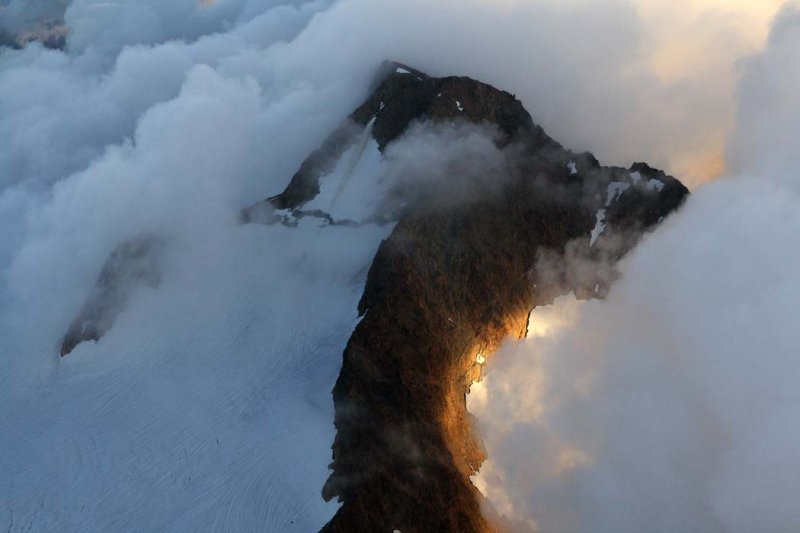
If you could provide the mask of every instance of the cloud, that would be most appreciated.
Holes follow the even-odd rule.
[[[720,173],[723,140],[733,122],[736,61],[756,50],[766,33],[766,14],[774,12],[774,2],[729,7],[713,2],[663,4],[625,1],[583,2],[519,1],[499,4],[478,0],[463,2],[375,2],[344,0],[329,7],[329,2],[287,3],[227,0],[203,7],[194,0],[163,2],[102,2],[83,0],[72,2],[64,15],[70,27],[69,56],[32,49],[15,56],[6,53],[3,132],[14,132],[8,173],[21,180],[33,175],[51,182],[87,165],[105,145],[116,143],[131,135],[137,117],[153,104],[175,96],[190,65],[200,62],[238,69],[228,75],[255,75],[263,86],[282,90],[302,82],[319,86],[348,85],[349,103],[364,89],[375,66],[389,56],[438,74],[468,74],[516,93],[533,115],[553,136],[574,149],[591,149],[605,162],[627,165],[635,159],[645,159],[694,183]],[[65,152],[43,161],[39,155],[45,147]],[[332,99],[330,107],[343,113]]]
[[[347,69],[356,56],[371,64],[389,55],[435,74],[466,74],[514,92],[551,135],[573,148],[594,150],[601,160],[626,165],[638,158],[666,168],[695,185],[721,173],[723,144],[733,122],[735,103],[732,91],[738,75],[736,62],[754,52],[764,43],[770,16],[777,8],[777,1],[733,7],[717,2],[679,2],[674,5],[664,3],[613,1],[515,1],[500,3],[475,0],[431,4],[423,1],[370,3],[360,0],[352,0],[336,3],[325,17],[319,17],[307,37],[319,34],[332,35],[326,68]]]
[[[743,64],[745,75],[738,89],[737,127],[727,148],[727,157],[732,174],[757,177],[768,176],[770,181],[776,181],[797,191],[798,185],[796,170],[800,157],[792,147],[792,141],[800,132],[800,111],[792,96],[793,89],[800,83],[800,73],[794,64],[796,47],[800,39],[800,11],[796,4],[789,4],[781,12],[770,32],[767,52],[750,59]]]
[[[20,33],[37,29],[44,22],[60,22],[63,18],[66,9],[69,4],[69,0],[0,0],[0,29],[11,34]]]
[[[732,220],[732,236],[747,223],[758,247],[747,252],[765,262],[759,276],[778,284],[791,252],[790,174],[791,90],[776,87],[797,80],[788,62],[795,42],[791,11],[786,11],[769,39],[770,53],[742,64],[750,75],[741,86],[738,112],[732,94],[739,61],[762,46],[773,3],[678,2],[673,4],[625,1],[350,0],[297,2],[270,0],[151,0],[132,2],[77,0],[70,2],[4,2],[0,11],[0,28],[15,33],[62,15],[69,30],[65,51],[47,50],[37,43],[0,53],[0,358],[6,371],[0,377],[0,425],[10,430],[0,435],[2,519],[36,520],[34,529],[68,530],[89,522],[98,529],[122,530],[134,523],[145,529],[248,529],[318,529],[335,509],[320,501],[333,434],[330,396],[369,260],[389,228],[319,228],[310,220],[295,228],[239,227],[235,222],[239,208],[282,190],[301,161],[367,94],[375,68],[388,57],[439,75],[469,75],[515,93],[550,134],[571,149],[592,149],[604,163],[626,164],[643,159],[697,182],[718,172],[724,137],[738,113],[741,128],[730,142],[728,160],[736,173],[756,175],[769,164],[774,181],[709,187],[686,208],[685,222],[672,222],[630,259],[628,271],[662,272],[667,264],[685,276],[702,274],[719,281],[709,298],[758,286],[749,265],[734,268],[738,254],[690,268],[676,252],[662,265],[646,257],[664,233],[679,248],[685,235],[697,235],[686,255],[727,243],[718,224]],[[109,335],[59,362],[57,344],[89,292],[109,253],[121,242],[145,231],[171,238],[161,285],[137,292]],[[392,151],[398,171],[409,173],[420,153],[446,168],[465,164],[432,151],[431,133],[422,131]],[[484,136],[450,138],[451,146],[492,159],[493,148]],[[782,112],[764,114],[764,96]],[[772,232],[774,217],[782,217],[788,226]]]
[[[578,302],[568,297],[531,315],[531,325],[556,323],[545,335],[536,335],[502,352],[470,407],[482,422],[490,459],[477,482],[500,510],[519,523],[545,531],[782,531],[792,529],[800,517],[790,495],[797,492],[800,466],[793,451],[800,443],[795,412],[800,398],[796,392],[800,343],[792,330],[800,288],[795,266],[800,258],[798,248],[787,243],[800,242],[797,156],[788,139],[796,138],[796,104],[789,96],[800,80],[795,56],[800,39],[800,20],[795,9],[785,9],[776,21],[766,51],[747,62],[739,92],[737,127],[728,146],[731,174],[696,191],[680,212],[669,219],[622,263],[622,275],[604,301]]]

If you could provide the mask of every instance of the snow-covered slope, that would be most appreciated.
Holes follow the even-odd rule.
[[[71,355],[52,365],[55,353],[47,335],[34,344],[11,329],[9,320],[2,332],[4,360],[12,356],[17,370],[11,387],[0,389],[0,523],[11,531],[312,531],[324,525],[338,507],[320,499],[334,434],[331,389],[337,377],[344,345],[356,322],[356,306],[374,250],[390,229],[322,227],[309,219],[295,228],[255,226],[233,227],[215,242],[173,248],[159,290],[140,290],[110,332],[98,342],[81,343]]]

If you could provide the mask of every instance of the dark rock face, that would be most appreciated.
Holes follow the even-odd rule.
[[[72,323],[62,342],[60,353],[62,357],[68,355],[81,342],[100,339],[112,326],[118,315],[124,310],[133,291],[142,285],[152,287],[157,286],[160,281],[160,260],[163,249],[163,242],[160,238],[147,235],[131,239],[118,246],[112,253],[103,268],[92,292],[77,317]]]
[[[347,345],[342,372],[334,390],[337,432],[332,475],[323,492],[327,498],[337,496],[345,503],[328,527],[329,531],[375,531],[394,528],[404,531],[484,531],[489,529],[478,504],[480,497],[468,477],[480,467],[485,455],[473,437],[470,418],[466,410],[465,393],[480,372],[475,356],[493,352],[507,335],[523,337],[534,294],[531,271],[539,247],[556,247],[588,230],[590,218],[563,216],[569,207],[556,198],[537,199],[536,185],[517,183],[504,198],[482,204],[459,207],[444,213],[422,213],[404,217],[381,247],[372,266],[358,311],[365,315]],[[518,202],[520,194],[531,201]]]
[[[284,192],[244,211],[243,219],[285,224],[275,209],[288,209],[302,214],[302,205],[320,193],[320,180],[368,125],[381,150],[402,135],[414,121],[447,122],[457,120],[494,125],[500,133],[495,142],[506,158],[503,175],[481,176],[486,192],[460,202],[445,202],[453,183],[433,182],[402,213],[390,237],[383,242],[371,266],[359,310],[363,318],[352,335],[344,353],[342,370],[333,392],[336,409],[332,473],[322,492],[326,499],[338,498],[343,504],[324,532],[401,531],[405,533],[439,531],[491,531],[495,529],[481,512],[481,496],[468,479],[485,459],[480,443],[474,438],[464,395],[481,373],[475,356],[492,354],[506,337],[524,337],[530,310],[572,289],[581,297],[601,297],[614,278],[612,265],[634,246],[641,234],[680,206],[688,192],[680,182],[639,162],[629,169],[602,167],[592,155],[568,152],[547,136],[512,95],[468,78],[433,78],[403,65],[386,63],[373,94],[301,166]],[[580,269],[572,269],[569,258],[580,260]]]

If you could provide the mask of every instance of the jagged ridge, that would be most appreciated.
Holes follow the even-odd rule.
[[[507,336],[523,337],[531,309],[571,289],[583,297],[603,296],[614,276],[608,268],[631,248],[641,234],[679,206],[688,192],[677,180],[640,162],[628,169],[601,167],[592,154],[572,154],[547,136],[512,95],[464,77],[433,78],[404,65],[389,62],[383,66],[374,92],[303,164],[282,193],[244,211],[244,220],[286,223],[276,209],[302,213],[302,206],[320,194],[320,182],[367,126],[382,151],[406,132],[413,121],[450,121],[454,119],[493,125],[501,132],[496,142],[508,159],[507,174],[482,197],[454,204],[443,201],[452,185],[441,182],[415,198],[400,218],[390,237],[383,242],[370,269],[359,311],[363,317],[345,349],[341,373],[334,389],[337,434],[333,449],[333,472],[323,491],[326,499],[337,498],[344,503],[325,531],[488,531],[494,529],[481,512],[481,496],[468,480],[485,457],[474,436],[464,397],[480,370],[475,355],[492,353]],[[558,275],[539,276],[534,268],[543,251],[560,254],[568,247],[596,267],[594,273],[576,278],[565,269]]]

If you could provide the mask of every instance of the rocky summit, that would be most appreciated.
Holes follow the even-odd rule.
[[[343,505],[324,531],[337,532],[370,531],[493,531],[497,525],[468,477],[479,469],[485,455],[475,436],[464,398],[472,382],[480,378],[481,364],[507,337],[524,337],[531,309],[571,290],[581,297],[602,297],[615,277],[613,265],[651,228],[681,205],[689,191],[676,179],[641,162],[628,169],[601,166],[592,154],[569,152],[548,136],[513,95],[466,77],[434,78],[398,62],[382,65],[374,91],[302,164],[284,191],[243,211],[243,220],[290,224],[307,215],[321,217],[328,223],[342,222],[324,211],[305,209],[318,195],[346,153],[368,134],[383,153],[416,123],[477,124],[493,128],[494,140],[504,159],[503,171],[472,177],[471,186],[480,193],[458,196],[458,201],[449,201],[460,176],[424,181],[427,190],[406,197],[400,213],[373,213],[367,223],[396,223],[390,237],[383,242],[371,266],[359,309],[362,319],[349,340],[334,393],[337,435],[333,447],[332,473],[322,492],[326,499],[338,498]]]

